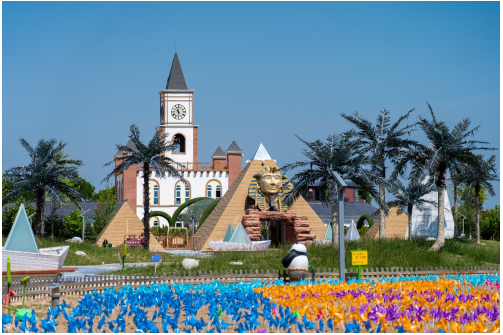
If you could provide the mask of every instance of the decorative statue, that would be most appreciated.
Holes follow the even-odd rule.
[[[284,203],[284,197],[291,191],[293,187],[286,175],[286,174],[275,167],[266,167],[254,176],[250,184],[249,191],[249,196],[255,200],[257,205],[261,210],[286,211],[287,207]]]
[[[297,242],[298,243],[293,244],[288,255],[286,255],[282,260],[282,266],[288,269],[290,281],[298,281],[307,277],[309,273],[308,270],[309,264],[306,252],[308,251],[305,245]]]

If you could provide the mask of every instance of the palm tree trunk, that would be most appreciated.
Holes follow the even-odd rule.
[[[430,250],[438,252],[443,246],[445,242],[444,216],[444,206],[445,184],[445,180],[443,177],[444,173],[441,173],[442,178],[440,178],[437,186],[438,192],[438,217],[437,222],[438,220],[437,236],[436,240]]]
[[[143,176],[144,186],[143,184],[144,202],[144,216],[143,220],[144,224],[144,249],[149,250],[149,241],[150,233],[149,214],[150,211],[149,206],[149,183],[150,169],[148,163],[144,163],[143,170],[144,175]]]
[[[469,215],[468,219],[469,219],[468,223],[469,229],[469,238],[471,241],[472,237],[472,209],[471,202],[471,198],[470,196],[468,203]],[[470,191],[471,193],[471,190]]]
[[[453,183],[453,187],[454,191],[453,193],[454,199],[454,238],[457,239],[458,237],[458,210],[457,191],[457,183]]]
[[[408,206],[408,213],[407,211],[408,217],[408,230],[409,234],[408,235],[408,239],[411,240],[412,234],[412,220],[413,204],[409,203]]]
[[[385,188],[383,183],[379,183],[379,193],[380,201],[381,201],[379,205],[379,240],[382,240],[386,238],[386,220],[384,208],[385,200]],[[386,176],[384,162],[381,167],[381,176],[384,180]],[[382,154],[384,158],[384,151]]]
[[[42,190],[37,190],[37,201],[36,218],[35,233],[37,237],[41,237],[43,236],[45,232],[44,228],[45,214],[45,192],[42,188]]]
[[[339,246],[339,239],[338,218],[338,204],[336,201],[335,204],[332,200],[331,204],[332,220],[332,245],[334,248]]]
[[[475,186],[475,201],[476,221],[476,243],[479,244],[480,244],[480,213],[479,198],[480,188],[480,184],[477,183]]]

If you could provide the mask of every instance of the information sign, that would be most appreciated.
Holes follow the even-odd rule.
[[[151,262],[158,263],[162,261],[162,255],[160,254],[152,254],[151,257]]]
[[[122,257],[126,256],[127,252],[127,248],[126,244],[122,243],[124,244],[120,244],[119,248],[120,250],[120,254]]]
[[[361,265],[368,265],[368,252],[363,250],[360,250],[356,251],[351,251],[352,257],[352,266]]]

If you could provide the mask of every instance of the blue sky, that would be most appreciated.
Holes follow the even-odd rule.
[[[28,163],[28,156],[19,143],[21,136],[34,145],[41,138],[55,138],[68,143],[66,150],[73,158],[84,160],[81,175],[99,189],[105,186],[99,183],[111,169],[103,166],[116,152],[115,144],[126,144],[131,123],[139,125],[144,141],[151,138],[159,121],[158,92],[165,87],[176,46],[188,88],[195,90],[195,124],[199,125],[199,162],[207,161],[219,145],[225,150],[234,139],[249,160],[261,142],[280,166],[302,158],[303,146],[294,133],[307,140],[324,139],[330,134],[343,132],[352,126],[339,115],[358,112],[373,122],[382,108],[392,111],[392,122],[412,108],[417,108],[407,122],[414,123],[418,115],[429,118],[426,101],[431,103],[437,116],[451,127],[464,118],[471,118],[473,126],[481,126],[474,139],[491,142],[499,159],[500,131],[500,69],[499,2],[252,2],[227,3],[195,2],[2,2],[2,23],[2,154],[3,170]],[[485,204],[486,208],[499,204],[499,183],[495,183],[498,194]],[[412,137],[426,144],[419,131]]]

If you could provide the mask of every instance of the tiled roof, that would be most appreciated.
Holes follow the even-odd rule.
[[[344,217],[358,217],[364,214],[368,214],[370,215],[374,214],[377,210],[377,208],[367,203],[363,202],[344,202]],[[309,204],[319,217],[331,217],[331,210],[330,206],[325,205],[320,201],[311,201],[313,202],[308,202]]]
[[[184,77],[178,57],[177,53],[175,53],[170,72],[167,82],[166,89],[169,90],[187,90],[187,86]]]
[[[226,153],[243,153],[243,152],[236,143],[234,140],[226,151]]]
[[[226,154],[225,153],[220,146],[216,149],[216,150],[214,154],[210,157],[215,158],[226,158]]]

